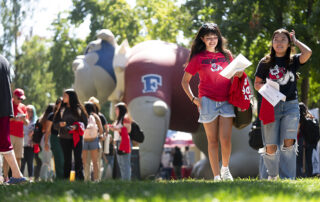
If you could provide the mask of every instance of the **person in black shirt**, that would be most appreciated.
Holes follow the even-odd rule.
[[[59,131],[52,127],[54,118],[54,116],[59,110],[62,103],[62,97],[60,97],[56,100],[53,112],[49,114],[47,118],[48,122],[48,130],[50,130],[50,132],[46,133],[44,139],[45,144],[45,148],[43,148],[47,151],[49,151],[50,147],[49,146],[49,138],[50,140],[50,144],[52,153],[54,157],[54,162],[56,175],[56,179],[63,179],[64,177],[64,160],[63,151],[61,145],[60,140],[58,136]]]
[[[173,154],[173,164],[176,178],[179,179],[181,179],[181,168],[183,163],[182,158],[183,158],[182,155],[180,148],[176,146]]]
[[[63,104],[55,115],[54,120],[54,126],[59,132],[59,136],[64,155],[64,178],[68,180],[70,176],[70,172],[72,168],[72,150],[74,154],[76,179],[80,180],[84,179],[83,173],[82,154],[82,136],[78,137],[80,138],[77,143],[72,133],[80,129],[75,124],[84,124],[84,128],[86,127],[87,123],[88,116],[85,109],[80,103],[79,99],[76,93],[73,89],[66,89],[63,95]]]
[[[267,79],[273,80],[279,84],[280,88],[280,92],[286,96],[286,100],[280,102],[274,106],[274,121],[270,123],[262,124],[263,136],[263,140],[266,151],[263,155],[263,160],[268,172],[268,179],[271,180],[277,179],[280,171],[280,178],[286,178],[295,179],[296,175],[296,143],[299,120],[299,111],[297,87],[297,78],[296,73],[300,66],[308,61],[312,53],[311,49],[300,41],[296,39],[294,30],[290,33],[284,29],[278,29],[273,33],[272,40],[272,45],[270,54],[263,58],[258,65],[255,75],[255,80],[254,87],[258,92],[265,84]],[[291,56],[291,52],[293,43],[300,49],[301,53]],[[263,103],[269,103],[263,98],[259,117],[269,115],[269,110],[262,114],[261,112],[265,106]]]

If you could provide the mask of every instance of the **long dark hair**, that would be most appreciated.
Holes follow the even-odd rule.
[[[55,115],[58,110],[59,110],[58,105],[62,103],[63,100],[62,97],[58,97],[55,103],[54,110],[53,109],[54,113]],[[61,105],[60,106],[61,108]]]
[[[197,54],[205,50],[206,50],[206,46],[204,42],[203,42],[201,38],[205,36],[205,35],[212,34],[216,35],[218,37],[218,41],[217,45],[215,49],[223,54],[227,59],[227,61],[230,61],[230,56],[231,52],[225,48],[227,42],[225,38],[223,37],[217,24],[213,23],[205,23],[200,27],[194,40],[193,41],[189,58],[188,62],[189,61],[190,63],[191,58]]]
[[[47,107],[45,111],[41,116],[39,119],[40,124],[43,126],[44,126],[45,121],[49,120],[47,118],[50,113],[53,112],[54,108],[54,104],[52,103],[50,103]]]
[[[79,113],[78,109],[80,109],[82,113],[84,113],[88,118],[88,114],[86,112],[85,108],[81,104],[77,95],[77,94],[74,89],[68,89],[63,92],[67,94],[68,94],[69,98],[69,102],[70,108],[72,113],[79,118],[81,118],[81,113]],[[62,108],[61,106],[60,109]]]
[[[97,113],[96,108],[94,104],[95,103],[87,102],[85,104],[85,108],[88,114],[89,115],[93,113]]]
[[[125,105],[119,104],[115,106],[119,109],[119,114],[117,118],[117,124],[121,123],[122,125],[123,123],[123,121],[126,114],[128,110],[127,109]]]
[[[313,116],[308,109],[308,107],[302,102],[299,103],[300,115],[300,124],[301,122],[306,120],[306,118],[312,118]]]
[[[290,67],[289,66],[293,61],[292,56],[291,58],[292,46],[292,42],[290,37],[290,33],[286,30],[282,28],[275,31],[274,32],[272,36],[272,41],[271,45],[270,52],[262,61],[262,62],[267,64],[268,69],[269,69],[275,65],[275,61],[276,53],[273,47],[273,41],[276,34],[281,34],[281,33],[285,34],[288,39],[289,45],[289,46],[284,57],[286,61],[286,68]]]

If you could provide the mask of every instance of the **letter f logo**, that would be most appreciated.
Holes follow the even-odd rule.
[[[148,74],[141,77],[141,81],[143,82],[144,86],[143,93],[147,93],[156,92],[158,88],[158,86],[162,86],[162,77],[160,75],[152,74]]]

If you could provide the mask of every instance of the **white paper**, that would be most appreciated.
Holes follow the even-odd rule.
[[[271,104],[274,106],[281,100],[285,101],[286,100],[286,96],[279,91],[279,84],[275,82],[268,79],[267,80],[266,84],[262,86],[258,92]]]
[[[279,91],[280,89],[280,85],[278,83],[267,78],[266,81],[267,84]]]
[[[105,154],[109,154],[109,145],[110,147],[109,143],[110,145],[111,135],[109,134],[107,134],[107,137],[105,141],[104,142],[104,152]]]
[[[239,54],[224,70],[220,72],[220,75],[226,78],[230,79],[238,72],[243,71],[249,66],[253,63],[251,62],[241,54]]]

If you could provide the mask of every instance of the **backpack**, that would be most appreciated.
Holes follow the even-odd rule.
[[[307,117],[309,118],[302,118],[301,120],[300,131],[304,139],[308,144],[312,145],[316,145],[318,142],[320,138],[319,125],[319,123],[317,119]]]
[[[98,136],[98,128],[95,117],[91,114],[88,119],[88,122],[87,127],[84,131],[84,133],[83,138],[86,139],[90,139],[97,138]]]
[[[44,134],[42,131],[42,125],[39,121],[39,119],[38,119],[35,124],[34,128],[34,132],[32,137],[32,141],[37,144],[40,144],[42,138]]]
[[[131,126],[131,131],[129,135],[131,140],[133,140],[139,143],[142,143],[144,140],[144,134],[142,130],[140,128],[138,124],[134,121],[132,121]]]
[[[258,150],[264,146],[263,144],[262,137],[261,126],[261,122],[257,118],[252,124],[251,131],[250,129],[249,136],[249,146],[254,149],[257,150]]]

